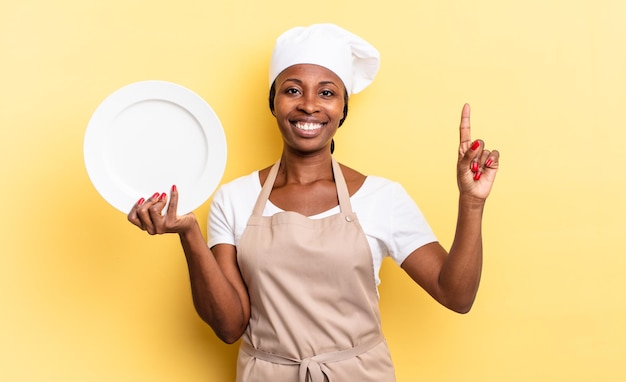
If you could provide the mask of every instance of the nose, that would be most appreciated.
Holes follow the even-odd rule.
[[[317,98],[315,94],[307,93],[302,96],[298,105],[298,110],[299,110],[308,114],[312,114],[320,110],[317,102]]]

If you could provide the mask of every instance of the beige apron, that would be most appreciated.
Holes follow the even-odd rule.
[[[347,187],[338,163],[333,158],[332,162],[341,213],[320,219],[311,219],[295,212],[287,211],[264,217],[263,212],[274,184],[280,161],[272,167],[238,246],[238,263],[249,292],[251,303],[251,318],[242,339],[237,366],[237,382],[292,382],[395,381],[394,371],[387,345],[382,335],[372,257],[368,242],[356,216],[352,211]]]

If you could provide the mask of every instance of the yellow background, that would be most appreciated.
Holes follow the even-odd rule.
[[[472,105],[473,134],[502,152],[501,169],[484,218],[485,257],[484,274],[476,305],[469,315],[459,316],[438,306],[388,260],[382,271],[381,310],[399,381],[622,381],[626,379],[625,241],[624,162],[626,87],[626,4],[623,0],[433,1],[386,0],[257,1],[130,0],[86,1],[0,0],[0,314],[0,380],[11,381],[233,381],[236,347],[220,343],[193,311],[183,255],[176,236],[150,237],[133,227],[95,191],[84,169],[82,145],[85,129],[93,111],[108,94],[129,83],[149,79],[173,81],[194,90],[212,105],[224,125],[229,146],[225,182],[272,162],[280,151],[279,137],[267,107],[267,65],[275,37],[287,28],[317,22],[335,22],[371,41],[382,53],[382,67],[374,85],[351,99],[349,118],[336,137],[338,160],[365,172],[400,181],[417,201],[444,245],[449,246],[454,231],[457,193],[454,173],[460,108],[465,101]],[[209,203],[195,211],[204,228]],[[154,154],[154,166],[159,166],[159,153]]]

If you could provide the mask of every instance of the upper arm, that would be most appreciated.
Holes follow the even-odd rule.
[[[441,246],[439,242],[434,242],[424,245],[414,250],[401,264],[402,269],[419,285],[436,300],[444,305],[444,297],[439,282],[439,276],[447,257],[447,251]]]
[[[250,316],[250,301],[247,289],[239,268],[237,260],[237,253],[235,245],[225,244],[217,244],[211,248],[214,257],[223,274],[230,284],[235,290],[240,300],[244,323],[244,330]]]
[[[236,223],[238,216],[238,211],[235,207],[237,204],[232,201],[232,187],[228,187],[224,186],[219,188],[215,194],[212,201],[209,215],[207,231],[212,252],[215,259],[224,276],[232,287],[234,288],[239,298],[246,324],[250,313],[248,292],[239,269],[237,258],[237,250],[235,245],[236,239]],[[239,183],[244,180],[238,180]]]

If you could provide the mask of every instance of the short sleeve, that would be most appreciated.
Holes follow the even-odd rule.
[[[210,248],[217,244],[230,244],[235,245],[234,214],[227,201],[227,194],[224,190],[224,187],[220,187],[215,194],[211,203],[208,219],[208,244]]]
[[[208,246],[212,247],[217,244],[230,244],[236,246],[246,226],[261,188],[258,175],[258,171],[245,176],[241,177],[221,186],[216,192],[211,203],[208,220]]]
[[[437,241],[436,237],[418,206],[401,185],[397,183],[392,183],[391,204],[390,231],[391,239],[388,245],[390,255],[399,266],[411,253],[420,247],[426,244]]]
[[[353,209],[357,214],[372,250],[373,264],[378,283],[378,274],[384,257],[391,257],[399,266],[416,249],[426,244],[438,241],[421,211],[411,197],[399,183],[378,176],[368,176],[364,184],[351,198]]]

